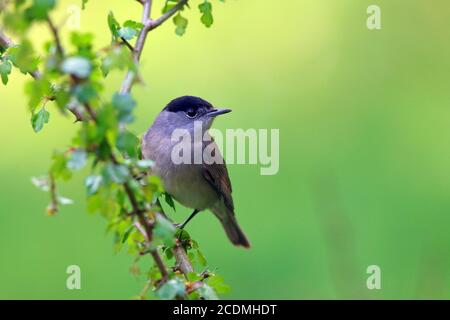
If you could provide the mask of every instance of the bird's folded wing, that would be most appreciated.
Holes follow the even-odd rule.
[[[232,212],[234,212],[234,207],[233,200],[231,195],[232,191],[231,183],[229,178],[227,169],[225,163],[221,164],[216,163],[212,164],[203,164],[203,176],[206,180],[217,193],[223,198],[225,206]]]

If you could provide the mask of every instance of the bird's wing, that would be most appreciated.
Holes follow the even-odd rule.
[[[232,196],[231,197],[232,189],[231,184],[225,162],[222,164],[217,163],[209,164],[203,164],[203,176],[213,189],[223,198],[225,206],[232,212],[234,212],[234,206]]]

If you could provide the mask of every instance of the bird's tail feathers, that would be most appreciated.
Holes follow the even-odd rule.
[[[250,244],[247,238],[241,229],[233,213],[226,209],[222,208],[218,209],[218,208],[213,210],[214,214],[218,217],[228,237],[233,244],[237,246],[241,246],[246,248],[250,248]]]

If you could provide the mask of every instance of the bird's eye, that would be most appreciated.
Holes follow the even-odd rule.
[[[193,118],[197,116],[197,111],[192,109],[191,109],[187,111],[186,114],[189,118]]]

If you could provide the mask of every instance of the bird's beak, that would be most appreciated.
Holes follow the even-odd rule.
[[[219,115],[225,114],[230,112],[233,110],[227,109],[213,109],[206,114],[210,117],[215,117]]]

